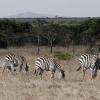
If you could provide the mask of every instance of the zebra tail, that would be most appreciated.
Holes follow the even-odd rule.
[[[78,71],[82,68],[81,67],[80,65],[76,71]]]
[[[29,69],[29,67],[26,63],[26,68],[25,69],[27,73]]]

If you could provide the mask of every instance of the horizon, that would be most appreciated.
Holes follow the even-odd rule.
[[[14,15],[26,12],[30,12],[34,13],[43,14],[53,15],[68,17],[100,17],[99,11],[100,7],[100,1],[94,0],[96,1],[87,0],[81,1],[83,0],[73,0],[75,1],[71,0],[70,1],[68,0],[61,0],[63,1],[59,0],[60,1],[56,0],[41,0],[43,1],[35,0],[25,0],[27,1],[21,0],[6,0],[8,1],[4,0],[2,1],[0,0],[0,18],[2,18],[6,16]]]
[[[17,13],[12,15],[8,15],[6,16],[0,17],[0,19],[5,18],[3,19],[9,18],[7,19],[11,18],[61,18],[59,17],[64,18],[99,18],[99,16],[97,17],[93,16],[89,17],[91,16],[62,16],[51,14],[39,13],[27,12],[23,12],[21,13]],[[17,16],[21,14],[24,15],[22,14],[26,14],[27,13],[35,14],[39,15],[37,14],[42,15],[50,15],[46,17],[37,17],[39,16],[35,17],[15,17]],[[51,17],[49,17],[49,16],[50,16]],[[54,17],[52,17],[52,16],[53,16]],[[13,16],[14,16],[14,17],[13,17]]]

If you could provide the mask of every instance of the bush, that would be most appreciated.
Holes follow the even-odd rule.
[[[70,60],[73,56],[70,54],[64,52],[56,51],[58,52],[54,52],[54,57],[61,60]]]

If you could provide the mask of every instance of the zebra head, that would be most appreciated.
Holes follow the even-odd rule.
[[[37,68],[39,69],[35,69],[35,74],[38,75],[42,75],[43,71],[41,68]]]
[[[16,71],[16,69],[14,67],[14,62],[12,61],[6,60],[6,64],[5,62],[6,65],[5,65],[9,70]]]
[[[92,72],[92,78],[94,79],[97,75],[97,71],[100,70],[100,58],[97,58],[94,65]]]
[[[24,71],[24,73],[28,72],[29,68],[30,67],[26,64],[21,64],[20,67],[20,71]]]
[[[92,71],[92,78],[95,79],[97,75],[97,71],[96,66]]]
[[[64,79],[65,77],[64,69],[63,71],[61,68],[59,75],[59,79]]]

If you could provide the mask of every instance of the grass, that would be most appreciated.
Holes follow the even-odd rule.
[[[43,80],[37,79],[35,78],[34,71],[35,68],[33,63],[36,57],[47,54],[51,56],[49,52],[49,48],[45,47],[41,47],[41,50],[40,55],[36,55],[36,47],[31,47],[27,48],[23,47],[21,48],[14,48],[4,49],[0,49],[0,57],[3,56],[9,52],[13,52],[17,54],[20,54],[26,57],[27,61],[30,66],[29,68],[29,72],[26,74],[17,72],[15,73],[8,73],[5,69],[5,71],[2,75],[2,69],[0,69],[0,100],[100,100],[100,77],[98,77],[94,80],[93,81],[90,79],[90,75],[89,71],[86,72],[86,76],[84,80],[82,82],[82,76],[81,72],[76,72],[76,70],[79,65],[78,59],[74,57],[73,59],[67,60],[63,60],[58,59],[58,63],[63,67],[66,76],[64,80],[58,80],[58,73],[55,74],[55,76],[54,80],[50,80],[50,75],[52,74],[48,71],[43,73]],[[66,49],[61,47],[55,47],[54,50],[55,52],[59,50],[66,55],[68,59],[70,53],[68,51],[68,55],[64,52],[66,52]],[[81,51],[81,49],[79,49],[78,52]],[[60,58],[62,59],[64,57]]]

